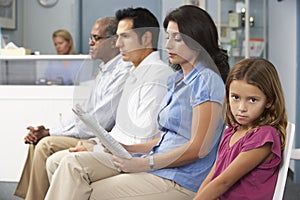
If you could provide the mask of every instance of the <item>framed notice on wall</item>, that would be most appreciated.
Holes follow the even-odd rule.
[[[1,28],[8,29],[16,29],[16,0],[0,0],[0,24]]]

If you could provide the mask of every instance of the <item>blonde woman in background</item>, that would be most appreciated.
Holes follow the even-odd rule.
[[[58,55],[67,55],[76,54],[74,44],[73,39],[71,35],[68,31],[63,29],[60,29],[53,32],[52,37],[54,45],[56,49]]]
[[[45,71],[44,75],[48,85],[56,84],[59,85],[73,85],[76,80],[78,72],[82,63],[82,61],[74,61],[66,59],[67,60],[59,61],[55,60],[53,61],[49,61],[49,64]],[[60,29],[53,32],[52,37],[55,48],[58,55],[69,55],[76,54],[73,39],[71,35],[68,31],[63,29]]]

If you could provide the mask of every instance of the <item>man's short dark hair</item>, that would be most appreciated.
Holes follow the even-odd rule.
[[[116,19],[118,24],[120,21],[124,19],[132,19],[133,21],[133,27],[132,27],[138,35],[140,40],[144,33],[148,31],[153,34],[152,35],[152,46],[154,50],[158,50],[157,49],[159,34],[159,24],[157,18],[149,10],[145,8],[138,7],[136,8],[131,8],[121,9],[116,12]]]

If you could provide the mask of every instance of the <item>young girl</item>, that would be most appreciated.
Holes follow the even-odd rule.
[[[236,64],[229,74],[226,82],[225,113],[225,122],[228,128],[225,131],[219,147],[217,159],[212,169],[200,187],[195,199],[207,200],[208,199],[228,199],[232,200],[239,199],[272,199],[276,183],[281,157],[282,150],[285,144],[285,131],[287,124],[287,118],[283,93],[279,78],[275,68],[269,61],[259,58],[250,58],[243,60]]]

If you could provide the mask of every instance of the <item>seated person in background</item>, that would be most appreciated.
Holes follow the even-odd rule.
[[[164,20],[164,27],[167,33],[166,47],[169,55],[170,62],[181,67],[178,72],[169,77],[167,86],[169,90],[161,104],[159,114],[148,120],[158,120],[161,137],[141,144],[123,145],[129,152],[143,154],[142,156],[136,155],[130,159],[126,159],[104,152],[77,152],[64,157],[54,174],[45,200],[62,200],[69,199],[76,200],[99,199],[114,199],[171,200],[189,200],[194,197],[200,185],[210,170],[215,158],[219,142],[223,129],[223,122],[221,116],[222,105],[225,92],[224,83],[220,75],[220,71],[225,79],[229,68],[227,55],[219,48],[217,30],[211,17],[203,10],[195,6],[183,6],[171,12]],[[120,19],[117,31],[118,36],[117,45],[126,59],[129,49],[124,45],[132,40],[133,24],[131,17],[135,20],[135,15],[128,13],[125,18],[121,17],[126,11],[117,11],[117,19]],[[151,37],[146,31],[140,41],[146,41]]]
[[[79,71],[82,61],[62,60],[63,61],[56,60],[58,61],[49,61],[48,67],[46,69],[44,74],[47,82],[47,84],[68,85],[73,85],[76,80],[77,75]],[[56,51],[58,55],[71,55],[76,54],[73,39],[71,35],[68,31],[63,29],[60,29],[52,33],[53,44],[54,43]]]
[[[117,16],[118,24],[117,32],[119,32],[118,36],[117,45],[120,49],[124,61],[131,61],[134,66],[124,86],[124,89],[118,107],[116,115],[116,123],[110,133],[116,140],[128,145],[142,143],[160,137],[160,133],[156,119],[159,109],[160,104],[167,91],[166,81],[169,76],[175,72],[165,63],[161,60],[157,48],[159,36],[159,24],[156,18],[149,10],[142,8],[133,9],[129,8],[119,12]],[[62,158],[70,153],[66,151],[62,151],[54,154],[47,159],[47,171],[50,181]],[[82,151],[87,151],[80,141],[76,147],[70,149],[71,152]],[[99,144],[95,146],[94,151],[103,152],[103,147]]]
[[[53,32],[52,37],[55,48],[58,55],[72,55],[76,54],[75,49],[75,47],[72,36],[71,35],[68,31],[63,29],[60,29]]]
[[[228,127],[225,131],[219,147],[217,159],[211,171],[203,182],[195,199],[200,200],[212,200],[216,199],[223,200],[249,199],[256,200],[266,199],[271,200],[273,196],[278,174],[283,149],[285,145],[287,118],[284,97],[279,77],[274,66],[269,61],[259,58],[249,58],[238,62],[230,71],[226,84],[226,92],[224,108],[225,112],[225,122]]]
[[[114,17],[106,17],[108,18],[99,19],[95,22],[91,30],[91,37],[89,42],[91,59],[100,59],[105,63],[99,66],[99,72],[92,90],[88,99],[85,103],[84,109],[93,115],[106,130],[111,130],[115,123],[115,114],[125,81],[129,75],[129,71],[133,64],[129,62],[123,62],[119,50],[115,45],[116,39],[115,37],[117,24]],[[94,136],[84,124],[83,124],[75,117],[67,120],[59,127],[45,129],[44,126],[34,127],[28,127],[29,132],[25,139],[25,143],[30,143],[29,147],[28,156],[23,171],[22,175],[16,190],[15,195],[30,200],[43,200],[49,185],[46,170],[46,159],[55,152],[75,146],[80,138],[89,138]]]

